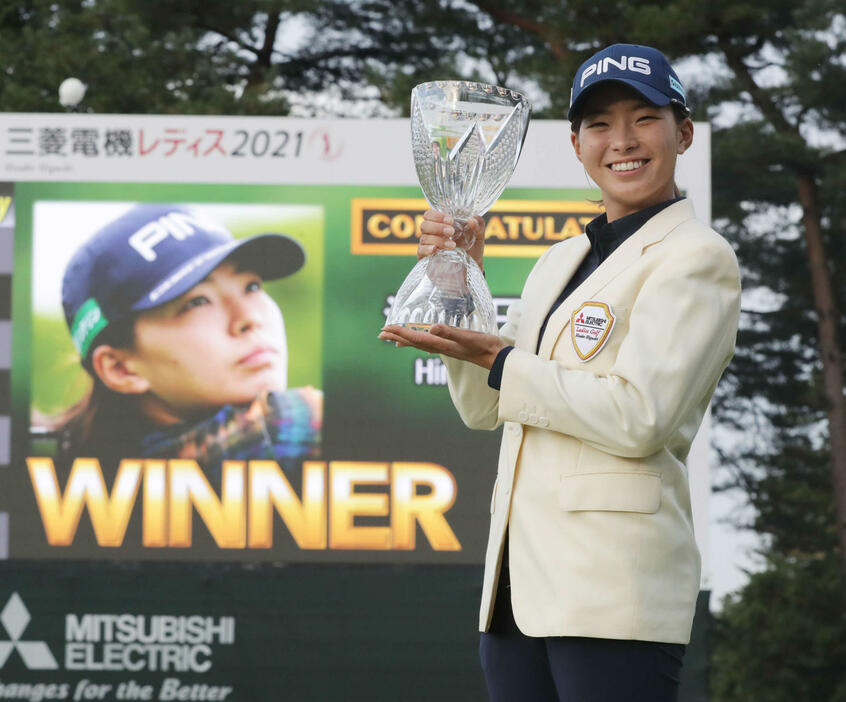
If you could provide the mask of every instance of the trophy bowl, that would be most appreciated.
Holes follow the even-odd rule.
[[[467,252],[473,245],[474,239],[465,227],[469,218],[486,213],[503,191],[518,161],[529,123],[530,105],[524,95],[506,88],[470,81],[435,81],[417,85],[411,93],[411,127],[413,156],[422,191],[431,208],[453,217],[455,250],[441,250],[418,261],[394,297],[386,322],[425,331],[437,323],[493,334],[497,333],[496,312],[483,272]]]

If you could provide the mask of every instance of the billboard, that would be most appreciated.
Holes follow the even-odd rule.
[[[426,205],[415,182],[405,121],[317,122],[302,120],[169,117],[6,115],[0,126],[0,149],[4,154],[4,231],[13,238],[10,468],[0,472],[0,513],[6,514],[4,546],[9,558],[426,562],[481,563],[497,439],[462,428],[445,391],[445,370],[439,359],[414,351],[399,352],[375,339],[393,294],[413,263],[419,222]],[[165,272],[179,248],[197,240],[191,222],[130,222],[123,248],[99,252],[128,268],[121,281],[86,281],[116,269],[70,270],[69,261],[98,232],[144,203],[176,208],[242,239],[279,232],[298,243],[306,263],[291,275],[264,283],[264,292],[284,317],[287,381],[272,386],[282,392],[260,401],[220,390],[223,379],[213,360],[219,346],[208,327],[175,343],[172,328],[156,344],[176,343],[184,353],[181,370],[142,397],[156,396],[158,408],[127,409],[142,396],[119,387],[120,401],[94,421],[83,405],[103,375],[74,345],[74,331],[61,287],[98,289],[106,304],[136,283],[139,273],[129,259],[155,256],[156,246],[167,252],[154,265]],[[533,123],[512,186],[486,217],[487,276],[502,319],[539,253],[553,243],[575,235],[600,211],[589,183],[569,150],[565,123]],[[707,139],[681,161],[680,182],[701,212],[708,214]],[[74,440],[73,417],[101,439],[93,446]],[[296,420],[310,432],[307,446],[289,442]],[[200,396],[184,401],[179,390],[193,377]],[[166,305],[140,312],[145,319]]]
[[[482,689],[480,676],[463,677],[474,665],[475,614],[499,441],[498,432],[472,432],[463,426],[449,399],[441,359],[412,349],[398,350],[376,338],[394,294],[414,263],[419,222],[427,206],[416,183],[407,120],[303,120],[267,118],[8,114],[0,116],[0,543],[0,624],[0,684],[55,685],[20,691],[20,699],[275,699],[274,689],[297,690],[293,699],[447,699],[450,689],[469,699]],[[567,122],[533,122],[511,184],[486,218],[486,272],[501,322],[538,256],[550,245],[580,233],[599,210],[596,191],[571,152]],[[283,235],[303,253],[302,265],[282,276],[248,277],[277,261],[218,256],[195,243],[209,232],[231,237],[233,248],[270,234]],[[434,689],[427,657],[402,659],[381,688],[366,674],[369,652],[355,643],[378,639],[386,651],[398,631],[420,651],[453,646],[452,668],[439,657],[444,693]],[[710,218],[709,126],[698,124],[695,145],[679,163],[678,181],[704,221]],[[274,368],[248,398],[218,362],[231,336],[270,325],[269,346],[238,351],[233,359],[258,372]],[[707,426],[690,454],[696,528],[707,576]],[[331,652],[347,676],[346,686],[323,683],[313,661],[340,629],[348,646]],[[81,276],[73,265],[104,230],[129,217],[106,249],[111,256]],[[118,320],[125,300],[179,288],[179,295]],[[85,412],[98,381],[119,395],[99,413]],[[237,296],[261,296],[264,318],[245,322]],[[138,270],[149,258],[174,260],[150,286]],[[237,334],[222,324],[217,307],[241,321]],[[404,675],[428,684],[396,695]],[[157,213],[141,223],[131,218],[146,207]],[[358,599],[329,586],[340,578]],[[287,651],[284,662],[266,654],[267,647]]]

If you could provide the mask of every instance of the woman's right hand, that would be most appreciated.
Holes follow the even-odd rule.
[[[484,239],[485,224],[481,217],[475,216],[468,220],[463,231],[451,239],[455,233],[453,218],[435,210],[429,210],[425,211],[420,228],[421,232],[417,253],[418,259],[431,255],[440,249],[451,250],[463,247],[479,266],[483,271]],[[468,235],[472,235],[476,239],[470,248],[461,245]]]

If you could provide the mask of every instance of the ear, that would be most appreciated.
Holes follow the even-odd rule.
[[[99,345],[92,353],[92,366],[94,371],[100,379],[109,389],[122,394],[143,394],[149,390],[149,382],[143,377],[133,372],[130,362],[131,353],[125,349],[114,348],[108,345]]]
[[[679,134],[677,150],[677,154],[681,155],[691,146],[693,138],[694,126],[692,120],[688,117],[683,120],[679,126]]]
[[[580,151],[580,143],[579,138],[577,132],[571,131],[571,142],[573,146],[577,159],[581,162]]]

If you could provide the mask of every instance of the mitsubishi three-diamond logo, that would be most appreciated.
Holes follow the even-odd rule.
[[[0,614],[0,620],[11,641],[0,641],[0,669],[4,666],[13,650],[17,651],[27,668],[31,670],[53,670],[58,668],[58,664],[45,642],[41,641],[21,641],[21,637],[32,618],[20,596],[15,592],[11,596]]]

